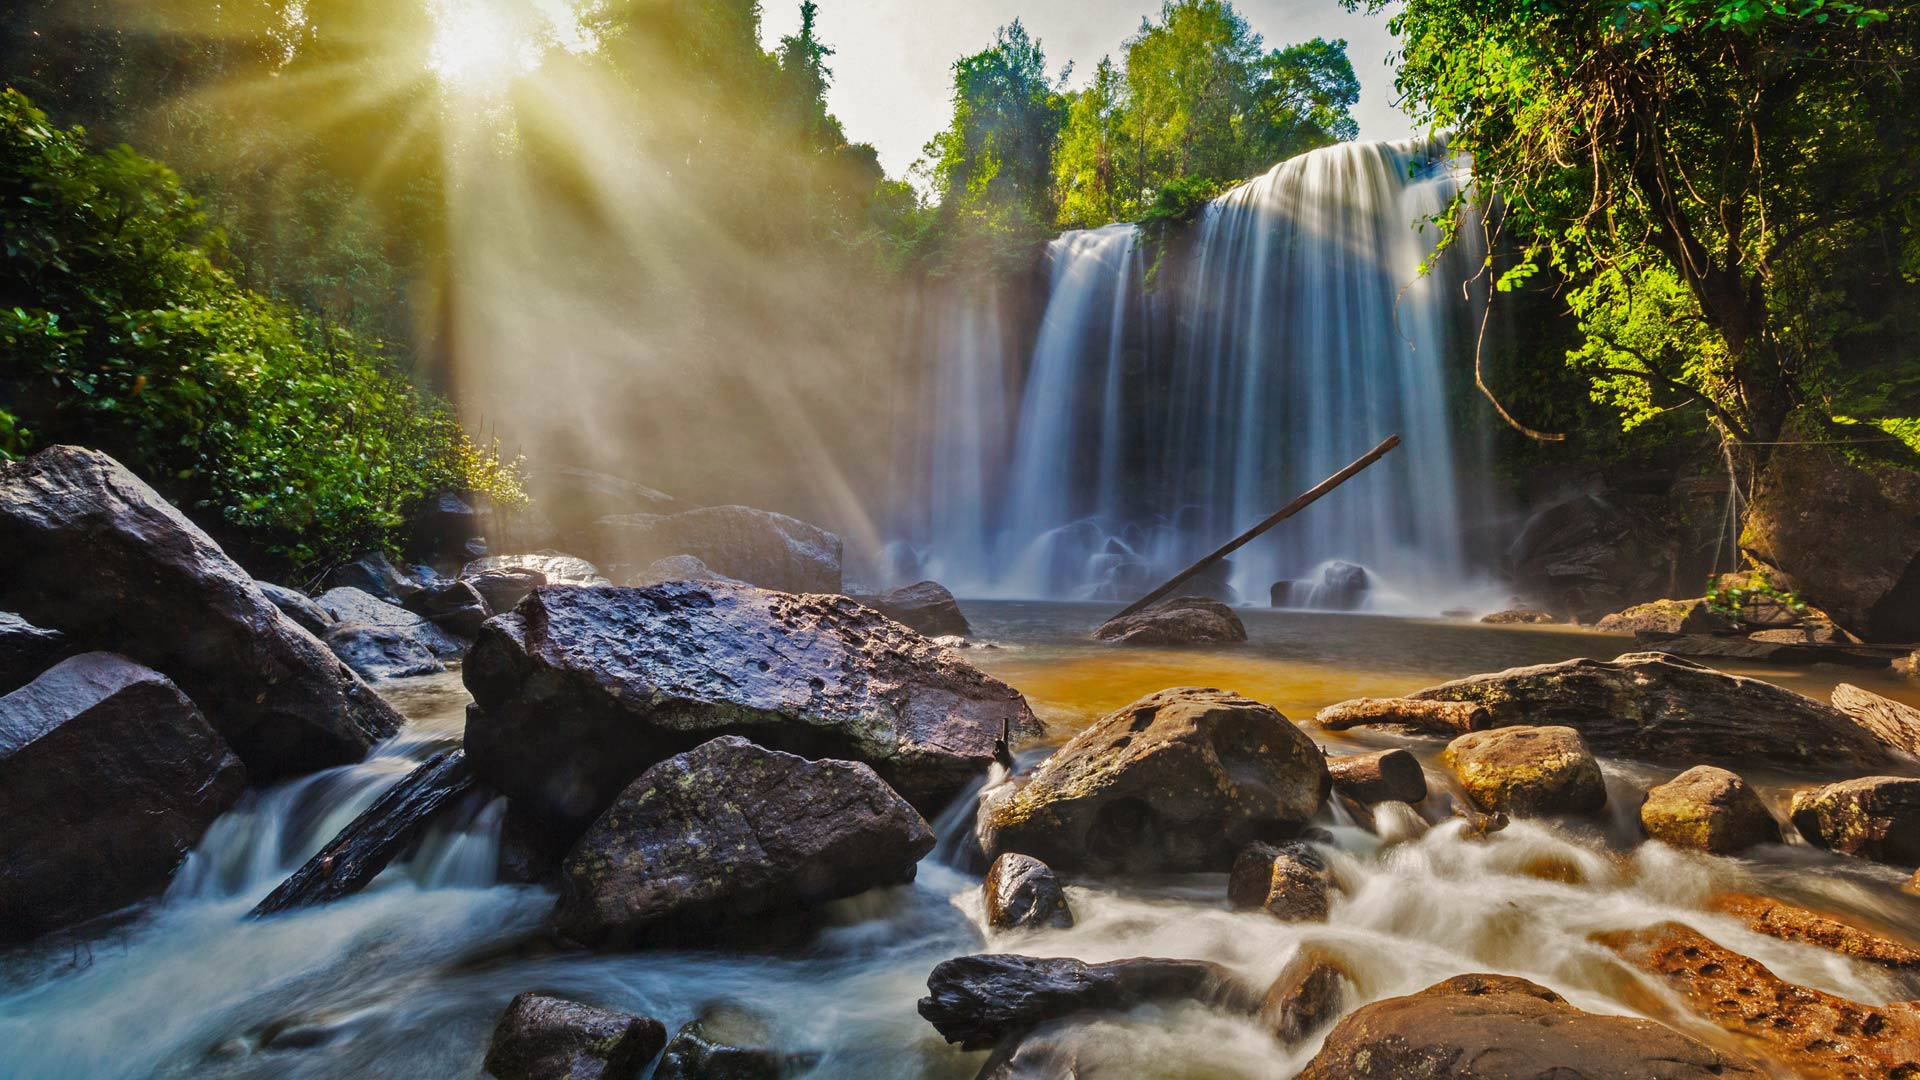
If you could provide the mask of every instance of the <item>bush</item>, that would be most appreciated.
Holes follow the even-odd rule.
[[[29,443],[84,442],[112,453],[210,524],[223,524],[294,571],[394,545],[407,516],[424,498],[444,490],[472,491],[509,506],[523,501],[515,465],[472,443],[446,404],[412,386],[376,342],[366,341],[290,306],[244,289],[222,267],[225,243],[169,169],[126,148],[89,153],[82,131],[57,129],[18,92],[0,93],[0,237],[7,255],[0,283],[0,453],[23,454]]]

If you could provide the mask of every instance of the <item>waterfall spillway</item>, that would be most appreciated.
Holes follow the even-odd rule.
[[[935,460],[960,429],[977,439],[982,410],[1007,408],[996,470],[927,486],[925,505],[950,518],[939,530],[907,529],[927,558],[914,571],[947,573],[950,586],[979,595],[1124,599],[1225,540],[1396,431],[1407,446],[1303,516],[1236,555],[1230,585],[1240,599],[1264,601],[1274,581],[1318,582],[1340,563],[1368,567],[1374,606],[1432,607],[1469,582],[1463,539],[1482,469],[1451,429],[1450,383],[1471,345],[1484,290],[1477,251],[1465,240],[1429,267],[1440,233],[1428,220],[1448,206],[1471,178],[1438,141],[1340,144],[1291,159],[1210,203],[1184,232],[1150,254],[1139,229],[1126,225],[1067,233],[1049,245],[1046,303],[1031,336],[1025,372],[954,337],[931,348],[947,402],[929,416]],[[979,393],[956,399],[955,387],[975,384],[999,396],[998,406]],[[1291,594],[1303,604],[1330,591],[1302,586]],[[1146,265],[1158,259],[1151,288]]]

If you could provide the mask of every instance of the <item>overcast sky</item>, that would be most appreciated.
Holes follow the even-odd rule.
[[[873,142],[889,175],[902,177],[931,137],[944,127],[949,115],[950,66],[957,57],[986,48],[997,28],[1018,16],[1043,45],[1053,72],[1070,60],[1075,64],[1074,86],[1082,85],[1102,55],[1119,55],[1121,43],[1138,29],[1142,16],[1159,11],[1159,0],[819,0],[819,36],[838,52],[828,61],[835,75],[828,99],[851,141]],[[1393,105],[1392,75],[1385,63],[1393,42],[1384,17],[1349,14],[1334,0],[1235,0],[1238,8],[1272,48],[1316,37],[1344,37],[1363,92],[1355,113],[1364,139],[1397,139],[1411,133],[1412,123]],[[767,48],[797,28],[799,0],[764,0],[764,37]]]

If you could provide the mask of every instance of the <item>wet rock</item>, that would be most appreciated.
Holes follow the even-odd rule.
[[[690,555],[676,555],[654,561],[644,570],[628,578],[624,584],[631,587],[640,587],[670,581],[715,581],[734,584],[747,584],[713,570],[700,560]]]
[[[1299,1080],[1541,1080],[1548,1078],[1617,1078],[1623,1080],[1706,1080],[1731,1077],[1762,1077],[1761,1073],[1716,1050],[1653,1021],[1585,1013],[1546,987],[1512,976],[1471,974],[1456,976],[1411,995],[1374,1002],[1347,1016],[1328,1034],[1319,1052],[1299,1075]]]
[[[1881,1006],[1859,1004],[1813,988],[1784,982],[1757,961],[1724,948],[1687,926],[1670,923],[1640,931],[1602,935],[1598,940],[1616,950],[1630,964],[1655,977],[1690,1010],[1806,1080],[1859,1080],[1911,1076],[1920,1060],[1920,1002],[1902,1002]]]
[[[1006,852],[993,861],[982,887],[984,904],[989,925],[998,930],[1053,928],[1061,929],[1072,928],[1074,921],[1064,891],[1054,873],[1045,863],[1024,855]]]
[[[514,998],[496,1025],[483,1066],[495,1080],[632,1080],[660,1051],[666,1040],[664,1026],[654,1019],[592,1007],[578,1002],[527,991]]]
[[[1242,642],[1247,640],[1244,625],[1231,608],[1209,597],[1182,596],[1163,601],[1142,611],[1103,623],[1095,632],[1096,639],[1122,645],[1151,646],[1210,644]]]
[[[1780,827],[1763,801],[1741,777],[1727,770],[1709,766],[1697,766],[1650,790],[1639,814],[1642,824],[1650,838],[1675,846],[1721,855],[1732,854],[1760,844],[1781,842]]]
[[[402,602],[419,588],[419,582],[409,575],[386,554],[375,552],[332,569],[322,578],[320,586],[323,590],[354,589],[395,604]]]
[[[1643,632],[1673,634],[1729,631],[1733,628],[1731,621],[1711,613],[1704,598],[1689,599],[1658,599],[1603,616],[1594,627],[1600,632],[1629,634]]]
[[[580,558],[551,550],[522,555],[495,555],[466,563],[458,576],[463,579],[477,579],[488,573],[538,574],[545,579],[537,584],[592,586],[612,584],[595,565]],[[499,612],[510,611],[514,605],[497,605],[489,598],[490,607]],[[483,597],[488,594],[482,589]]]
[[[537,469],[526,477],[525,490],[554,529],[566,533],[577,532],[610,515],[668,513],[681,508],[670,495],[647,486],[612,474],[576,467]]]
[[[1307,948],[1289,962],[1269,988],[1261,1003],[1260,1014],[1283,1043],[1295,1046],[1333,1021],[1344,1009],[1349,978],[1337,961],[1315,949]]]
[[[586,832],[567,857],[556,921],[563,933],[581,943],[620,946],[662,937],[683,941],[743,928],[748,920],[774,918],[874,888],[911,882],[918,859],[932,849],[935,840],[925,820],[866,765],[850,761],[816,761],[764,748],[728,735],[666,760],[643,773]]]
[[[1740,894],[1725,894],[1713,898],[1711,909],[1739,918],[1751,931],[1784,940],[1802,942],[1831,950],[1865,962],[1896,970],[1920,969],[1920,951],[1843,921],[1771,898]]]
[[[1598,753],[1687,766],[1702,762],[1734,766],[1761,764],[1815,770],[1879,768],[1895,760],[1892,750],[1835,708],[1759,680],[1727,674],[1662,653],[1628,653],[1610,662],[1584,659],[1514,669],[1457,680],[1410,695],[1414,700],[1476,703],[1487,710],[1493,727],[1532,725],[1573,727]]]
[[[1292,594],[1296,583],[1291,580],[1281,580],[1273,583],[1270,587],[1269,593],[1270,607],[1278,609],[1292,606]]]
[[[698,1018],[683,1026],[668,1044],[651,1080],[778,1080],[803,1074],[815,1064],[815,1055],[777,1050],[771,1027],[763,1015],[736,1006],[724,1005],[705,1009]]]
[[[1491,613],[1483,616],[1479,621],[1485,624],[1500,625],[1544,625],[1561,623],[1565,621],[1549,612],[1536,609],[1517,608]]]
[[[939,964],[928,977],[929,995],[920,999],[917,1010],[949,1041],[969,1050],[985,1049],[1044,1023],[1078,1013],[1120,1011],[1151,1002],[1195,1000],[1237,1011],[1251,1011],[1254,995],[1227,970],[1215,964],[1194,960],[1135,958],[1090,965],[1072,958],[1039,958],[1008,954],[962,956]]]
[[[113,653],[88,653],[65,660],[0,700],[0,941],[20,941],[118,909],[157,893],[209,825],[238,799],[246,784],[244,767],[189,699],[166,677]]]
[[[1606,804],[1606,790],[1599,764],[1578,731],[1567,727],[1527,727],[1515,726],[1464,735],[1450,742],[1442,755],[1471,801],[1483,812],[1501,812],[1526,817],[1593,813]]]
[[[407,600],[403,606],[409,611],[426,619],[435,626],[457,638],[470,641],[478,635],[479,628],[492,613],[479,591],[468,581],[455,579],[442,581],[425,586]]]
[[[491,613],[499,614],[512,611],[533,590],[548,583],[546,575],[540,571],[517,567],[487,570],[459,579],[468,582],[480,595]]]
[[[603,517],[593,526],[593,554],[609,563],[647,564],[673,555],[690,555],[722,575],[761,587],[795,593],[837,594],[842,591],[842,542],[837,535],[786,515],[742,506],[717,506],[668,515],[642,514]]]
[[[1832,691],[1831,700],[1835,707],[1850,717],[1886,745],[1914,757],[1920,757],[1920,710],[1847,683],[1841,683]]]
[[[1260,843],[1250,845],[1237,856],[1230,872],[1228,892],[1231,905],[1237,909],[1261,909],[1281,920],[1291,922],[1325,922],[1330,912],[1333,884],[1329,868],[1309,844],[1295,842],[1282,846]]]
[[[310,633],[322,638],[337,624],[337,620],[305,593],[264,581],[256,581],[255,584],[262,594],[284,614]]]
[[[1365,568],[1348,562],[1335,561],[1326,565],[1318,582],[1311,585],[1308,606],[1322,610],[1349,611],[1363,607],[1372,587],[1372,577]]]
[[[1793,795],[1791,815],[1794,826],[1811,844],[1842,854],[1903,866],[1920,865],[1920,779],[1884,776],[1853,779]]]
[[[676,582],[640,589],[543,587],[511,614],[490,619],[467,660],[463,676],[477,703],[469,713],[466,744],[478,775],[564,835],[576,835],[635,776],[652,764],[722,734],[740,734],[770,748],[867,763],[915,805],[932,812],[987,770],[1003,733],[1018,739],[1039,733],[1039,724],[1018,693],[916,634],[844,597],[802,596],[710,582]]]
[[[416,636],[395,628],[355,624],[335,627],[325,638],[327,647],[359,677],[376,683],[436,674],[446,671],[446,665]]]
[[[1407,750],[1396,748],[1369,753],[1329,758],[1327,764],[1335,790],[1366,805],[1389,801],[1416,804],[1426,798],[1428,788],[1424,772],[1417,758]]]
[[[408,556],[431,562],[449,558],[464,561],[485,555],[485,517],[471,502],[454,492],[441,492],[425,501],[411,516],[408,523]]]
[[[341,587],[329,590],[316,598],[316,603],[337,621],[331,635],[349,627],[377,628],[413,639],[434,656],[444,658],[457,658],[466,651],[465,643],[420,615],[396,603],[388,602],[356,588]]]
[[[1328,731],[1341,731],[1360,726],[1382,726],[1416,732],[1452,736],[1485,729],[1492,726],[1491,714],[1486,708],[1472,701],[1432,701],[1404,698],[1360,698],[1325,707],[1316,714],[1315,721]]]
[[[929,637],[970,635],[972,630],[952,593],[934,581],[922,581],[871,597],[860,597],[862,602],[914,630]]]
[[[1178,688],[1153,693],[1093,723],[1043,762],[1023,784],[1003,786],[983,801],[979,816],[979,837],[989,857],[1012,851],[1042,859],[1055,869],[1097,873],[1224,871],[1247,843],[1294,837],[1325,801],[1331,782],[1319,748],[1275,709],[1238,695],[1214,689]]]
[[[312,635],[284,616],[208,537],[144,483],[105,454],[57,445],[23,462],[0,466],[0,552],[0,609],[12,610],[38,625],[62,631],[79,646],[118,652],[166,674],[198,705],[259,782],[360,760],[374,743],[398,730],[400,718]]]
[[[39,627],[10,612],[0,612],[0,694],[7,694],[30,682],[61,659],[69,650],[66,636],[56,631]]]
[[[1735,660],[1771,664],[1792,664],[1798,662],[1812,662],[1813,658],[1791,644],[1758,640],[1746,637],[1687,634],[1672,636],[1641,633],[1638,637],[1642,647],[1648,651],[1701,659]]]

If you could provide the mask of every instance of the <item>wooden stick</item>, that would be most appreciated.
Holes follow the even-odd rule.
[[[1401,443],[1401,437],[1396,434],[1390,436],[1376,447],[1335,474],[1293,500],[1272,515],[1190,566],[1113,617],[1117,619],[1134,614],[1173,592],[1175,588],[1211,565],[1237,550],[1282,521],[1296,514],[1375,462]]]

